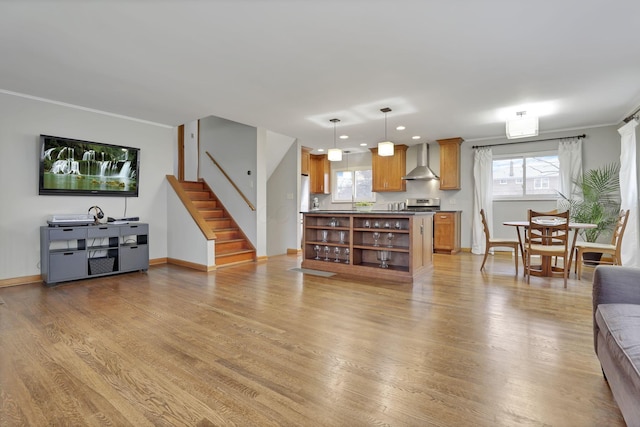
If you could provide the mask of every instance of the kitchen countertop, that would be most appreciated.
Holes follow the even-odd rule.
[[[353,215],[357,214],[364,215],[377,215],[375,216],[384,215],[400,215],[404,216],[425,215],[431,215],[437,213],[437,211],[422,211],[418,212],[414,211],[400,211],[378,210],[367,211],[349,210],[313,210],[315,211],[300,212],[306,214],[336,215]]]

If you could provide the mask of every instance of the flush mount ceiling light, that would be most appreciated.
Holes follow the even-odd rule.
[[[332,122],[334,126],[334,147],[329,149],[328,152],[328,160],[331,161],[342,161],[342,150],[338,148],[336,148],[336,126],[339,121],[340,123],[340,120],[336,118],[330,120],[330,122]]]
[[[506,135],[508,139],[513,139],[534,136],[538,136],[538,117],[530,115],[526,115],[526,111],[522,111],[515,114],[519,117],[512,119],[506,121]]]
[[[387,113],[393,110],[387,107],[379,110],[385,114],[385,140],[378,143],[378,153],[377,151],[378,156],[394,156],[394,145],[392,141],[388,141],[387,134]]]

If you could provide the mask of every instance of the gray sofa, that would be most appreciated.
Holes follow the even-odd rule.
[[[628,426],[640,426],[640,269],[616,266],[599,266],[595,269],[593,283],[594,346],[604,374],[614,397]]]

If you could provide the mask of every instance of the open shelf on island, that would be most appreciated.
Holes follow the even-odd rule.
[[[304,213],[304,230],[302,267],[339,273],[352,274],[384,280],[412,282],[417,275],[430,268],[432,264],[433,242],[432,243],[433,213],[416,213],[396,212],[392,213],[360,212],[355,211],[347,213],[330,212],[326,213],[314,212]],[[389,258],[383,263],[379,258]]]

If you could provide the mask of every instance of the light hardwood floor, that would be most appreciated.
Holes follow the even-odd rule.
[[[530,286],[513,274],[513,259],[502,256],[489,257],[484,274],[478,270],[483,257],[465,253],[456,255],[434,255],[434,270],[412,285],[384,283],[352,277],[319,277],[288,270],[301,262],[295,255],[273,257],[267,262],[205,273],[169,265],[152,267],[149,271],[74,282],[51,288],[37,284],[0,288],[0,425],[206,426],[211,425],[355,426],[368,425],[425,426],[624,426],[593,350],[590,270],[580,282],[571,277],[565,290],[561,279],[531,278]]]

